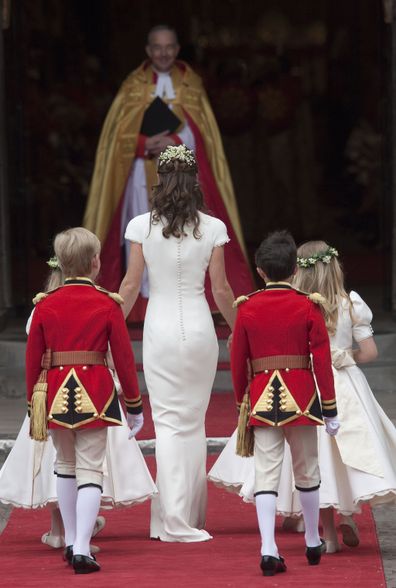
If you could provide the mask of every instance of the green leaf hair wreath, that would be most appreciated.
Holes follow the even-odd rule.
[[[338,251],[333,247],[328,247],[328,249],[322,252],[317,253],[312,255],[308,257],[297,257],[297,264],[299,267],[306,268],[313,267],[319,261],[325,264],[330,264],[332,257],[338,257]]]

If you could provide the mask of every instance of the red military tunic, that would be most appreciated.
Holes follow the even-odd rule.
[[[137,414],[142,411],[142,403],[139,391],[135,364],[127,329],[120,306],[121,298],[95,286],[93,282],[87,278],[74,278],[65,280],[65,285],[47,294],[38,295],[27,343],[26,358],[27,399],[29,408],[34,386],[40,377],[42,356],[46,352],[65,352],[90,351],[106,353],[110,344],[115,367],[122,389],[128,412]],[[102,427],[112,425],[122,424],[117,394],[112,376],[106,365],[75,365],[55,365],[49,369],[46,375],[48,385],[47,394],[47,409],[49,428],[65,427],[70,429]]]
[[[321,309],[305,294],[294,289],[287,282],[267,283],[266,289],[258,292],[240,304],[233,334],[231,357],[232,377],[237,404],[240,405],[249,382],[251,361],[260,358],[270,358],[276,356],[299,356],[307,359],[311,356],[313,363],[313,369],[286,368],[282,369],[266,369],[253,375],[249,387],[251,410],[249,424],[253,426],[315,425],[323,423],[321,415],[331,417],[337,415],[329,339]],[[321,404],[317,391],[319,387]]]

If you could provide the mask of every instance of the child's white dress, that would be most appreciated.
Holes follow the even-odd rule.
[[[41,442],[33,441],[29,436],[29,429],[30,419],[26,416],[13,447],[0,471],[0,501],[17,507],[32,508],[42,507],[49,503],[57,503],[56,478],[54,473],[55,451],[50,435],[47,441]],[[123,426],[116,426],[108,427],[108,431],[103,483],[102,508],[118,506],[127,506],[142,502],[158,493],[138,444],[134,438],[128,439],[129,429],[121,407]],[[27,323],[26,330],[29,332],[33,311]],[[116,388],[119,381],[115,378]]]
[[[56,479],[54,472],[55,451],[51,438],[44,442],[33,441],[29,436],[29,418],[26,416],[14,445],[0,472],[0,502],[9,503],[16,507],[37,508],[51,502],[57,502]],[[135,438],[128,440],[129,429],[121,409],[123,426],[108,427],[108,432],[106,454],[104,465],[104,475],[102,501],[102,508],[117,506],[127,506],[142,502],[156,494],[157,490]]]
[[[371,322],[373,313],[357,293],[352,291],[349,296],[352,303],[352,317],[348,301],[343,300],[340,307],[336,334],[330,338],[340,428],[336,437],[330,437],[323,427],[318,427],[319,459],[321,473],[320,506],[324,508],[331,506],[344,515],[360,512],[361,503],[369,501],[371,505],[396,502],[396,429],[376,400],[363,373],[355,363],[352,356],[352,345],[372,336]],[[208,478],[216,484],[238,493],[246,501],[254,501],[254,469],[253,458],[241,458],[235,454],[236,430],[209,473]],[[277,506],[277,511],[285,516],[301,514],[301,508],[294,484],[289,447],[286,442]]]

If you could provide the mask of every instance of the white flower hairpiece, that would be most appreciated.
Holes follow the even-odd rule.
[[[328,247],[328,249],[324,251],[319,253],[313,254],[309,257],[297,257],[297,264],[299,267],[306,268],[313,267],[319,261],[325,264],[330,264],[332,257],[338,257],[338,251],[333,247]]]
[[[159,156],[159,166],[177,160],[183,162],[192,167],[197,164],[196,163],[194,152],[186,147],[186,145],[182,144],[180,145],[169,145]]]
[[[53,256],[46,262],[49,267],[53,270],[55,270],[60,269],[60,268],[57,256]]]

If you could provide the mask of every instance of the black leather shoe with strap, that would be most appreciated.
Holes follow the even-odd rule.
[[[73,547],[72,545],[65,547],[63,554],[63,559],[70,565],[72,564],[73,554]]]
[[[287,568],[285,562],[283,558],[279,556],[279,559],[273,556],[265,555],[261,557],[260,567],[264,576],[272,576],[278,573],[286,572]]]
[[[317,565],[320,563],[322,552],[323,554],[326,550],[326,544],[325,542],[322,538],[321,541],[320,545],[313,547],[306,547],[306,555],[309,565]]]
[[[79,554],[73,555],[72,563],[74,570],[76,574],[87,574],[95,572],[100,571],[100,566],[96,560],[94,556],[91,557]]]

